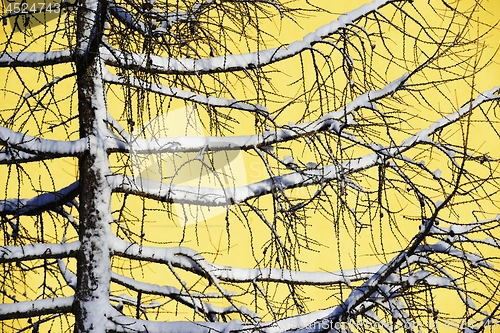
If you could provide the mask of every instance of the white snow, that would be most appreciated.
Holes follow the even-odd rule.
[[[242,268],[218,265],[208,262],[197,251],[184,247],[160,248],[144,246],[128,243],[113,236],[110,240],[111,248],[115,254],[142,260],[147,260],[155,262],[168,262],[175,266],[203,275],[207,273],[221,280],[226,281],[251,282],[254,281],[272,281],[293,282],[299,284],[304,284],[327,285],[335,283],[341,283],[346,284],[352,281],[364,280],[380,269],[381,265],[371,266],[350,270],[346,270],[335,272],[312,272],[296,271],[273,268]]]
[[[0,143],[4,145],[18,149],[25,152],[35,154],[39,153],[50,154],[58,156],[74,156],[85,151],[86,150],[87,140],[83,139],[72,141],[50,140],[32,136],[14,131],[10,129],[0,126]]]
[[[143,81],[134,77],[128,77],[126,78],[115,75],[106,70],[105,69],[104,80],[109,83],[125,85],[145,89],[162,95],[176,97],[184,100],[217,107],[232,108],[247,111],[257,112],[261,114],[268,115],[268,112],[266,108],[259,104],[253,105],[232,99],[228,99],[217,97],[200,95],[189,91],[185,91],[177,88],[160,85]]]
[[[393,1],[394,0],[374,0],[373,2],[364,5],[350,12],[339,17],[338,20],[321,27],[314,32],[305,36],[302,41],[295,41],[285,47],[274,48],[246,54],[232,55],[208,58],[204,59],[174,58],[165,58],[157,56],[150,57],[143,54],[135,54],[113,49],[110,45],[101,49],[102,58],[110,63],[116,64],[121,63],[132,64],[144,68],[150,66],[155,68],[158,72],[179,73],[188,72],[193,73],[216,72],[253,68],[279,61],[293,56],[321,41],[325,38],[348,26],[360,18],[368,14]],[[147,65],[149,58],[153,62],[149,65]]]
[[[118,5],[115,1],[110,1],[109,6],[108,4],[109,9],[114,16],[118,18],[121,22],[125,23],[129,27],[131,27],[142,34],[145,35],[148,30],[146,24],[135,17],[122,7]]]
[[[43,193],[31,199],[9,199],[0,201],[0,211],[2,215],[15,215],[19,216],[24,215],[34,215],[40,212],[48,209],[55,208],[54,206],[59,206],[73,199],[77,194],[79,186],[79,182],[77,181],[62,189],[56,192]]]
[[[288,156],[284,156],[283,163],[287,165],[290,164],[295,164],[296,166],[296,163],[292,156],[286,155]]]
[[[19,66],[35,67],[44,64],[54,64],[59,63],[68,62],[72,60],[72,50],[61,50],[63,51],[39,52],[18,52],[4,53],[0,55],[0,67],[5,67],[14,65]]]
[[[73,297],[62,297],[58,298],[50,298],[41,300],[31,301],[27,301],[19,302],[11,304],[0,304],[0,316],[4,317],[8,317],[13,315],[22,313],[25,314],[31,314],[33,317],[47,313],[46,311],[49,311],[49,313],[66,312],[70,312],[74,299]]]
[[[23,246],[4,246],[0,247],[0,262],[10,262],[18,260],[29,260],[43,258],[57,258],[73,256],[78,250],[80,246],[80,242],[76,241],[71,243],[59,244],[30,244]]]

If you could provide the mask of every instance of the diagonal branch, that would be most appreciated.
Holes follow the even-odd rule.
[[[324,131],[331,131],[340,135],[348,136],[341,131],[345,126],[350,125],[351,117],[357,110],[364,108],[373,108],[373,103],[383,98],[393,94],[404,86],[409,77],[406,72],[404,75],[389,83],[381,89],[374,91],[369,91],[359,96],[342,108],[336,111],[328,113],[314,121],[291,125],[284,129],[273,131],[267,131],[262,134],[243,136],[221,137],[189,137],[189,136],[166,138],[136,139],[129,144],[118,141],[114,143],[110,140],[111,147],[108,148],[112,151],[125,151],[132,150],[134,154],[151,153],[198,152],[201,150],[211,151],[226,150],[247,150],[304,137],[316,133]]]
[[[327,37],[352,24],[356,21],[383,7],[383,6],[402,0],[375,0],[372,2],[364,5],[348,13],[341,16],[337,20],[330,23],[305,36],[303,40],[294,42],[288,45],[246,54],[234,55],[229,55],[204,59],[168,58],[143,54],[130,53],[125,51],[115,49],[108,45],[107,48],[102,48],[101,53],[104,60],[111,65],[129,69],[136,69],[148,72],[171,74],[200,74],[217,72],[218,73],[258,68],[292,57],[312,47]]]
[[[252,198],[272,193],[277,190],[281,191],[301,187],[320,184],[339,179],[346,176],[378,165],[384,162],[384,159],[396,158],[413,147],[420,143],[429,143],[431,135],[471,113],[477,107],[486,102],[500,99],[500,87],[496,87],[483,93],[478,97],[455,112],[436,121],[429,128],[421,130],[402,142],[399,146],[380,147],[375,153],[345,161],[339,164],[334,164],[311,170],[304,170],[270,178],[244,186],[225,188],[213,188],[177,185],[157,182],[145,179],[136,179],[122,175],[110,175],[108,180],[115,192],[128,193],[165,202],[171,202],[187,204],[194,204],[208,206],[227,206],[240,203]]]
[[[132,290],[153,295],[158,295],[168,297],[178,302],[206,315],[223,314],[249,312],[244,306],[239,308],[232,305],[227,307],[219,307],[209,303],[201,301],[200,298],[220,298],[220,295],[217,296],[201,294],[196,294],[184,292],[172,286],[162,286],[150,283],[141,282],[115,273],[112,273],[111,281],[126,287]],[[253,318],[257,316],[255,313],[252,313]]]
[[[54,209],[64,204],[73,200],[79,193],[79,181],[77,181],[58,191],[54,192],[44,193],[31,199],[9,199],[0,201],[0,216],[12,215],[16,216],[27,215],[36,215],[42,212]]]
[[[232,100],[210,96],[205,96],[188,91],[185,91],[177,88],[165,86],[154,83],[150,83],[131,76],[123,77],[112,74],[106,70],[103,76],[104,80],[109,83],[142,89],[162,95],[181,99],[192,102],[217,107],[222,107],[242,110],[245,111],[255,112],[263,115],[267,117],[268,113],[267,109],[263,106],[259,104],[253,105],[236,100]]]
[[[110,1],[108,9],[111,15],[119,21],[128,27],[140,33],[141,35],[146,36],[148,28],[147,25],[124,8],[116,3],[115,1]]]
[[[266,195],[278,191],[319,184],[338,179],[352,173],[366,169],[382,163],[382,159],[376,153],[350,160],[339,165],[330,165],[314,170],[307,170],[270,178],[244,186],[225,188],[215,188],[175,185],[167,184],[139,178],[137,179],[121,175],[110,175],[108,180],[115,192],[127,193],[164,202],[210,206],[227,206],[244,202],[249,199]]]

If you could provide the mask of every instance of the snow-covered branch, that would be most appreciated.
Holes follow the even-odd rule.
[[[236,312],[243,313],[247,313],[249,310],[244,307],[238,308],[234,306],[224,307],[219,307],[200,300],[202,298],[221,298],[225,296],[219,295],[217,296],[191,293],[184,292],[172,286],[161,286],[156,284],[141,282],[120,275],[112,272],[111,281],[119,284],[137,292],[140,292],[153,295],[158,295],[167,297],[196,310],[198,312],[208,315],[236,313]],[[251,316],[256,317],[256,313],[251,313]]]
[[[338,305],[327,309],[287,318],[273,322],[265,332],[295,332],[301,332],[305,333],[316,332],[323,332],[325,327],[331,328],[335,327],[335,323],[345,321],[349,318],[355,318],[358,314],[362,314],[371,307],[366,306],[378,298],[384,284],[393,285],[401,289],[397,292],[393,290],[394,295],[401,295],[404,289],[411,287],[417,282],[424,283],[430,286],[444,287],[447,288],[453,284],[453,279],[447,276],[443,277],[435,276],[424,270],[419,270],[408,276],[396,274],[386,274],[396,261],[399,263],[398,269],[403,269],[412,263],[417,263],[422,260],[420,264],[425,263],[426,259],[404,251],[398,254],[389,264],[382,265],[379,271],[373,274],[370,278],[359,287],[355,288],[349,295],[345,301]],[[390,300],[387,296],[383,296],[383,301]]]
[[[425,226],[422,226],[421,231],[413,240],[409,247],[396,255],[388,264],[382,265],[378,272],[375,273],[359,287],[353,290],[347,298],[339,305],[328,310],[328,315],[314,322],[313,327],[333,327],[332,324],[343,321],[350,317],[355,316],[361,311],[358,307],[363,308],[362,304],[373,297],[378,291],[381,285],[391,281],[394,277],[393,273],[408,265],[409,262],[418,262],[419,258],[420,252],[425,251],[444,253],[457,257],[470,262],[474,265],[480,265],[486,268],[492,268],[483,259],[476,255],[468,254],[453,247],[443,242],[431,245],[420,245],[432,228],[433,221],[429,220]],[[447,287],[451,285],[452,279],[445,277],[434,277],[424,270],[415,273],[410,277],[404,279],[410,286],[419,279],[427,282],[431,285]],[[302,316],[307,319],[309,314]],[[289,319],[281,321],[286,323]],[[291,328],[291,332],[296,328]]]
[[[16,216],[27,215],[36,215],[42,212],[54,209],[64,204],[73,200],[78,195],[79,189],[79,181],[77,181],[58,191],[41,194],[31,199],[11,199],[0,201],[0,216],[12,215]]]
[[[266,108],[259,104],[253,105],[232,99],[232,100],[210,96],[205,96],[191,92],[172,87],[165,86],[154,83],[149,83],[130,76],[119,76],[112,74],[107,70],[103,78],[106,82],[121,85],[137,88],[156,93],[162,95],[182,99],[188,101],[207,105],[217,107],[222,107],[236,109],[253,112],[267,116],[268,116],[268,112]]]
[[[4,149],[0,151],[0,165],[2,164],[23,163],[43,160],[47,157],[43,155],[32,154],[16,150],[17,149]]]
[[[138,32],[143,35],[146,35],[148,29],[147,25],[124,8],[116,3],[115,1],[110,1],[108,9],[111,14],[119,21],[128,27]]]
[[[53,65],[58,64],[71,62],[73,59],[73,54],[71,50],[61,50],[63,51],[39,52],[22,52],[2,53],[0,56],[0,67],[33,67]]]
[[[208,333],[237,331],[243,333],[246,329],[250,332],[256,332],[252,330],[256,326],[249,324],[245,324],[239,321],[233,320],[229,323],[215,322],[196,322],[182,321],[160,322],[136,319],[119,314],[115,316],[110,317],[106,326],[107,332],[114,333],[135,333],[139,332],[158,333],[182,333],[186,332],[195,333]]]
[[[324,131],[331,131],[342,136],[343,134],[341,130],[346,126],[351,125],[352,119],[351,115],[361,108],[374,108],[373,103],[383,98],[391,95],[403,87],[409,77],[406,72],[404,75],[387,84],[381,89],[367,92],[358,96],[344,107],[336,111],[327,114],[311,122],[306,122],[299,124],[289,124],[286,128],[273,131],[271,130],[267,131],[262,134],[244,136],[216,137],[211,136],[203,137],[191,137],[187,136],[168,138],[135,139],[132,143],[125,143],[121,141],[117,141],[114,143],[109,139],[110,151],[127,151],[132,150],[134,154],[153,153],[198,152],[201,150],[213,151],[224,150],[247,150],[304,137],[316,133]]]
[[[430,254],[439,253],[447,254],[454,257],[461,259],[463,261],[469,262],[473,267],[479,266],[490,269],[495,267],[489,263],[482,257],[476,254],[466,252],[461,250],[449,243],[444,241],[441,241],[435,244],[418,246],[416,253],[420,253],[429,252]]]
[[[484,92],[478,97],[455,112],[436,121],[428,128],[420,131],[403,141],[401,145],[385,147],[379,145],[375,152],[361,157],[345,161],[339,164],[328,165],[321,168],[304,170],[279,176],[275,176],[249,185],[229,188],[208,188],[161,183],[145,179],[136,179],[121,175],[112,175],[107,178],[115,192],[128,193],[154,199],[165,202],[171,202],[212,206],[227,206],[240,203],[252,198],[272,193],[277,190],[283,190],[320,184],[339,179],[346,176],[378,165],[386,159],[395,158],[420,143],[431,143],[430,136],[447,126],[461,119],[483,103],[500,99],[499,91],[500,87],[496,87],[488,91]],[[206,139],[200,138],[200,142]]]
[[[273,268],[241,268],[217,265],[209,262],[194,250],[185,247],[163,248],[148,247],[129,243],[115,238],[112,243],[112,249],[116,255],[133,259],[147,261],[162,263],[169,263],[173,266],[186,270],[205,277],[213,276],[222,281],[231,282],[249,282],[262,281],[282,283],[302,285],[329,285],[341,283],[348,284],[354,281],[365,280],[378,270],[380,266],[373,266],[351,270],[347,270],[336,272],[309,272],[288,270]]]
[[[232,320],[228,323],[220,322],[174,322],[159,322],[136,319],[122,315],[111,316],[108,321],[107,328],[109,332],[120,333],[133,333],[145,331],[149,333],[182,333],[186,332],[195,333],[234,332],[245,333],[257,332],[270,333],[280,333],[288,330],[292,331],[301,332],[295,330],[303,328],[308,328],[307,332],[314,332],[314,326],[310,326],[312,323],[328,314],[330,310],[324,310],[300,316],[293,316],[281,321],[262,322],[255,324],[244,323],[238,320]]]
[[[0,144],[5,146],[9,149],[16,149],[21,151],[39,156],[45,156],[45,158],[50,158],[70,156],[75,156],[84,152],[87,148],[87,139],[81,139],[74,141],[51,140],[32,136],[11,130],[11,129],[0,126]]]
[[[153,199],[164,202],[172,202],[186,204],[194,204],[208,206],[227,206],[240,203],[252,198],[266,195],[272,193],[277,190],[283,190],[312,185],[319,184],[339,178],[342,174],[338,171],[343,168],[332,165],[327,167],[316,170],[308,170],[275,177],[244,186],[228,188],[214,188],[176,185],[172,185],[139,178],[137,179],[121,175],[113,175],[108,177],[108,180],[111,184],[114,192],[127,193]],[[350,161],[349,167],[343,175],[368,168],[378,163],[376,153],[367,158]]]
[[[23,246],[4,246],[0,247],[0,263],[12,262],[22,260],[46,259],[53,258],[63,258],[75,256],[80,246],[80,242],[76,241],[75,242],[62,244],[31,244]]]
[[[77,278],[76,274],[73,274],[67,267],[62,258],[57,260],[58,264],[58,267],[60,272],[68,286],[69,286],[74,290],[76,290],[77,286]]]
[[[0,304],[0,320],[34,317],[50,314],[67,313],[71,312],[74,297],[62,297],[60,298],[54,298],[32,301],[26,301],[9,304]]]
[[[364,5],[348,13],[341,16],[337,20],[330,23],[305,36],[303,40],[294,42],[288,45],[246,54],[224,56],[202,59],[174,58],[165,58],[158,56],[153,56],[142,54],[137,54],[115,49],[110,46],[101,49],[102,58],[110,65],[121,67],[138,69],[146,71],[153,71],[156,73],[179,74],[199,74],[217,72],[217,73],[257,68],[277,62],[291,57],[309,49],[317,43],[343,29],[364,17],[388,4],[403,0],[374,0],[373,2]]]

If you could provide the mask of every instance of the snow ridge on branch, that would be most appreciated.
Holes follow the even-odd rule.
[[[108,83],[144,89],[161,95],[174,97],[188,101],[217,107],[221,107],[237,109],[245,111],[255,112],[263,115],[268,116],[268,112],[266,108],[259,104],[253,105],[235,100],[230,100],[223,98],[219,98],[211,96],[205,96],[186,91],[173,87],[169,87],[153,83],[149,83],[133,77],[123,77],[112,74],[106,70],[102,78]]]
[[[261,281],[278,282],[301,285],[330,285],[340,283],[348,284],[355,281],[363,280],[370,276],[380,268],[380,265],[373,266],[350,270],[345,270],[337,272],[309,272],[270,268],[241,268],[226,266],[221,266],[207,261],[199,253],[192,249],[184,247],[164,248],[159,248],[143,246],[136,244],[131,244],[117,238],[112,239],[112,249],[115,255],[131,258],[137,260],[143,260],[162,263],[170,263],[172,266],[181,268],[204,277],[213,277],[222,281],[231,282],[244,282]]]
[[[39,52],[20,52],[4,53],[0,55],[0,67],[32,67],[45,66],[66,63],[73,61],[73,55],[71,50],[61,50],[63,51]]]
[[[115,192],[129,193],[162,201],[210,206],[226,206],[240,203],[252,198],[265,195],[277,190],[281,191],[294,188],[320,184],[328,181],[337,180],[346,176],[378,165],[388,158],[396,158],[419,143],[428,143],[432,142],[429,137],[444,127],[451,124],[464,117],[477,107],[486,102],[500,99],[499,91],[500,87],[496,87],[481,94],[481,95],[452,114],[435,122],[427,129],[422,130],[403,141],[401,145],[388,147],[378,146],[375,152],[361,157],[345,161],[339,164],[334,164],[311,170],[304,170],[270,178],[244,186],[225,188],[209,188],[177,185],[133,178],[121,175],[110,175],[108,180]]]
[[[71,243],[57,244],[31,244],[23,246],[6,246],[0,247],[0,263],[11,262],[21,260],[48,259],[51,258],[63,258],[75,256],[80,246],[80,242],[76,241]]]
[[[191,74],[218,73],[248,69],[258,68],[267,65],[289,58],[302,52],[310,48],[327,37],[352,24],[356,21],[379,9],[388,4],[401,1],[403,0],[375,0],[356,9],[347,14],[342,15],[337,20],[330,23],[305,36],[303,40],[294,42],[286,46],[246,54],[222,56],[203,59],[169,58],[133,53],[115,49],[109,45],[101,48],[101,53],[102,57],[108,64],[119,67],[132,68],[158,73],[175,74]]]
[[[193,137],[185,136],[170,138],[158,138],[144,139],[138,138],[129,143],[123,142],[117,138],[115,144],[111,138],[110,141],[109,151],[127,151],[131,150],[134,154],[155,153],[198,152],[201,150],[216,151],[221,150],[247,150],[270,145],[295,139],[305,136],[324,131],[330,131],[342,136],[342,129],[352,124],[352,119],[351,115],[361,108],[373,108],[373,103],[396,92],[397,90],[402,88],[410,76],[406,73],[388,84],[384,88],[374,91],[369,91],[359,96],[339,110],[331,112],[321,117],[314,121],[298,124],[290,125],[283,129],[266,131],[262,134],[243,136],[215,137],[214,136],[200,137]]]
[[[16,318],[26,318],[40,316],[50,314],[67,313],[71,312],[74,297],[63,297],[61,298],[56,298],[31,301],[27,301],[10,304],[0,304],[0,320]]]
[[[87,139],[81,139],[74,141],[51,140],[25,134],[0,126],[0,144],[6,146],[10,149],[15,149],[38,156],[43,155],[47,158],[63,157],[68,156],[75,156],[84,152],[88,147]]]
[[[54,209],[71,201],[78,195],[80,189],[79,186],[79,181],[77,181],[58,191],[41,194],[31,199],[11,199],[0,201],[0,216],[12,215],[16,216],[29,215],[36,215],[42,212]]]

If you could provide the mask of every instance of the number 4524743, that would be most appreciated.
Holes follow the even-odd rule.
[[[29,4],[25,2],[20,3],[16,2],[14,3],[9,3],[6,9],[8,13],[12,13],[17,14],[17,13],[26,14],[32,14],[40,12],[56,13],[60,13],[60,3],[50,4],[52,3],[46,4],[45,2],[41,2]]]

